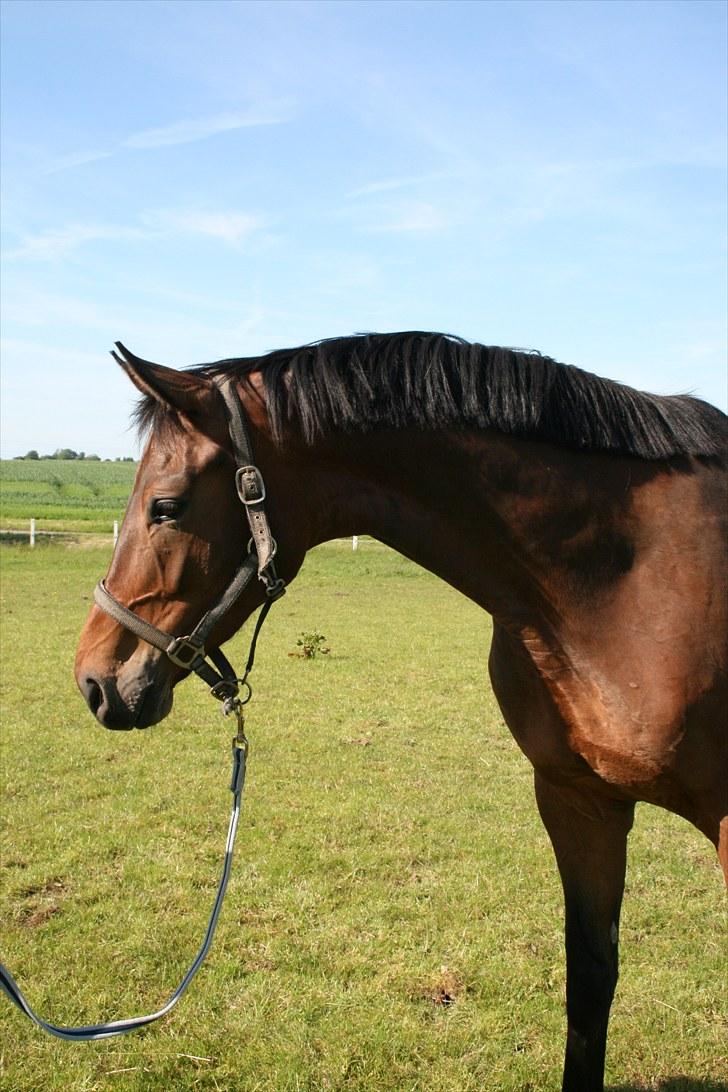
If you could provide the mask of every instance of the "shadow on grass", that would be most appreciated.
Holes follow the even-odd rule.
[[[649,1085],[629,1083],[630,1084],[610,1085],[605,1087],[605,1092],[728,1092],[728,1083],[706,1079],[695,1079],[685,1076],[673,1077]]]

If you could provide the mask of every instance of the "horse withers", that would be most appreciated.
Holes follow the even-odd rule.
[[[220,383],[228,380],[240,401],[264,486],[267,517],[277,542],[275,562],[283,580],[292,581],[310,547],[335,537],[367,532],[433,571],[493,615],[494,630],[489,665],[493,688],[510,730],[533,765],[537,805],[554,848],[565,896],[567,1034],[563,1086],[569,1092],[602,1090],[608,1018],[617,978],[619,917],[624,884],[627,840],[636,801],[655,803],[688,819],[715,844],[728,882],[728,569],[728,417],[697,399],[644,394],[535,354],[474,345],[450,337],[415,332],[334,339],[257,358],[234,359],[180,371],[142,361],[119,344],[117,359],[143,396],[136,414],[148,440],[105,586],[117,601],[169,635],[187,635],[229,585],[249,548],[250,531],[235,483],[237,470]],[[95,606],[81,635],[76,664],[77,681],[97,720],[111,729],[147,728],[170,713],[174,686],[190,672]],[[218,650],[265,598],[265,585],[254,579],[240,594],[209,635],[207,650]]]

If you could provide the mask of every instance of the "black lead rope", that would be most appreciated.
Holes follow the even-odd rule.
[[[245,508],[251,532],[253,550],[246,556],[228,587],[216,604],[206,613],[189,636],[174,637],[141,618],[118,601],[101,580],[93,592],[96,605],[137,636],[165,653],[175,665],[198,674],[210,687],[211,694],[221,701],[223,715],[234,713],[237,719],[237,731],[232,744],[233,760],[231,784],[233,799],[221,876],[203,942],[182,981],[163,1007],[151,1014],[87,1026],[67,1027],[52,1024],[35,1013],[7,968],[0,962],[0,987],[14,1004],[39,1027],[51,1035],[67,1040],[86,1041],[115,1037],[146,1026],[169,1013],[185,992],[200,968],[211,946],[231,872],[234,844],[238,825],[249,746],[245,735],[243,707],[253,696],[248,677],[253,667],[259,634],[272,605],[285,591],[285,582],[277,576],[274,561],[276,549],[263,506],[265,487],[261,473],[253,462],[252,450],[242,407],[231,383],[222,379],[218,384],[227,412],[229,429],[237,466],[235,482],[239,497]],[[205,642],[219,620],[229,610],[252,581],[256,573],[266,588],[266,598],[255,625],[244,674],[240,679],[220,648],[205,651]],[[207,662],[208,654],[215,667]]]
[[[14,1004],[40,1028],[53,1036],[67,1040],[84,1041],[97,1040],[118,1036],[143,1027],[161,1018],[171,1011],[186,991],[202,964],[211,946],[231,872],[234,844],[238,825],[245,775],[248,744],[243,731],[241,716],[239,730],[233,741],[233,763],[231,785],[233,802],[226,843],[223,867],[207,928],[202,945],[178,987],[163,1006],[155,1012],[145,1015],[103,1023],[74,1027],[59,1026],[44,1020],[32,1009],[14,978],[4,965],[0,963],[0,986]]]
[[[235,682],[246,688],[243,696],[232,695],[223,701],[222,712],[226,715],[235,713],[237,720],[237,731],[232,741],[232,771],[230,789],[233,795],[233,800],[226,841],[222,872],[203,941],[193,961],[177,988],[161,1008],[150,1014],[91,1025],[72,1027],[56,1025],[45,1020],[34,1011],[7,967],[0,962],[0,987],[14,1004],[41,1029],[54,1036],[65,1040],[86,1041],[115,1037],[146,1026],[166,1015],[172,1010],[184,994],[199,970],[212,944],[232,868],[233,852],[238,825],[245,779],[249,744],[244,731],[243,705],[247,704],[252,694],[248,676],[253,667],[258,637],[274,599],[268,598],[260,611],[254,630],[243,677]]]

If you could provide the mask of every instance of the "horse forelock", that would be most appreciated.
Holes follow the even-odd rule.
[[[132,413],[132,422],[136,429],[139,440],[142,445],[152,439],[157,444],[166,449],[172,448],[184,430],[178,414],[173,407],[162,402],[149,395],[143,395],[137,402]]]

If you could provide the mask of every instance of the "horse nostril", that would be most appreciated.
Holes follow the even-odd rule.
[[[109,729],[118,730],[129,730],[136,726],[137,716],[137,710],[135,706],[130,707],[120,695],[115,680],[111,678],[103,678],[98,679],[91,676],[82,676],[80,688],[90,710],[100,724]]]
[[[96,717],[100,708],[104,702],[104,695],[101,686],[92,677],[87,677],[84,682],[84,695],[91,711]]]
[[[157,688],[150,683],[132,679],[127,686],[127,696],[119,690],[118,681],[115,677],[95,677],[80,672],[78,679],[79,688],[91,712],[103,727],[114,730],[129,730],[136,727],[147,727],[155,723],[169,712],[172,700],[170,687]]]

